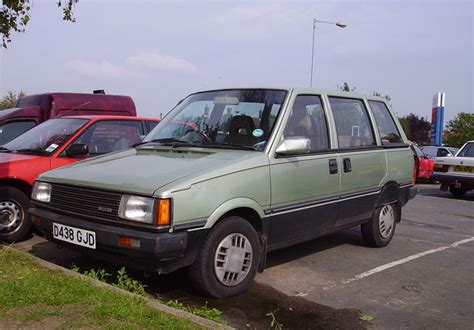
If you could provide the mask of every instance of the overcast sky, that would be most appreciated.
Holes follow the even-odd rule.
[[[156,117],[172,108],[177,101],[193,91],[218,87],[241,86],[308,86],[310,78],[312,19],[346,22],[348,26],[344,30],[333,25],[318,24],[316,28],[315,77],[314,87],[334,90],[346,80],[357,92],[371,94],[375,91],[390,95],[395,111],[402,115],[412,112],[426,117],[430,116],[433,94],[439,91],[446,92],[446,118],[451,119],[459,112],[474,112],[473,60],[474,50],[473,1],[243,1],[108,1],[80,0],[75,9],[76,23],[63,23],[61,12],[52,0],[30,0],[32,17],[25,34],[14,34],[7,50],[1,49],[0,94],[10,90],[23,90],[30,94],[51,91],[89,92],[95,89],[105,89],[108,94],[127,94],[134,98],[140,115]]]

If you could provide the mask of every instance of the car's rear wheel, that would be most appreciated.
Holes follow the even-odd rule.
[[[0,242],[5,243],[11,243],[23,240],[27,237],[31,230],[32,225],[31,222],[30,217],[27,211],[30,206],[30,201],[26,194],[16,188],[10,187],[0,187]]]
[[[252,225],[244,219],[236,216],[230,216],[217,223],[207,237],[202,245],[194,263],[189,267],[189,274],[194,286],[201,292],[207,295],[218,298],[222,298],[239,294],[246,290],[254,278],[256,273],[260,255],[260,247],[258,235]]]
[[[457,188],[452,186],[451,185],[450,190],[451,194],[455,197],[461,197],[465,195],[467,191],[466,189]]]
[[[393,237],[395,232],[396,224],[398,217],[399,207],[395,204],[388,204],[376,209],[371,220],[366,223],[361,225],[361,233],[366,244],[373,247],[383,247],[389,244]]]

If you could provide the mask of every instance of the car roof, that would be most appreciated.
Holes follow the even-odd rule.
[[[89,119],[93,121],[104,120],[118,120],[135,121],[139,121],[143,120],[150,121],[154,121],[159,122],[160,120],[156,118],[138,117],[125,116],[115,115],[75,115],[73,116],[66,116],[58,118],[58,119],[65,118],[88,119]]]
[[[197,94],[205,92],[209,92],[230,90],[241,89],[261,89],[278,90],[290,92],[293,92],[297,94],[328,94],[332,96],[350,97],[357,98],[366,98],[370,100],[382,101],[386,102],[388,101],[384,97],[362,94],[352,92],[348,92],[339,90],[333,90],[321,89],[302,87],[262,86],[241,86],[239,87],[235,87],[215,88],[204,90],[200,90],[192,93],[189,95]]]

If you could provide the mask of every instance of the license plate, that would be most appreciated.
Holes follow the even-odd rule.
[[[454,171],[458,172],[473,173],[474,173],[474,167],[466,166],[455,166]]]
[[[77,228],[55,223],[53,223],[53,237],[56,239],[77,245],[92,249],[96,249],[96,236],[95,232]]]

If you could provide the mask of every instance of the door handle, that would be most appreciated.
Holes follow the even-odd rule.
[[[344,158],[343,161],[344,171],[345,173],[353,171],[352,170],[351,162],[350,158]]]
[[[337,159],[329,159],[329,170],[330,174],[337,174],[338,172],[338,168]]]

